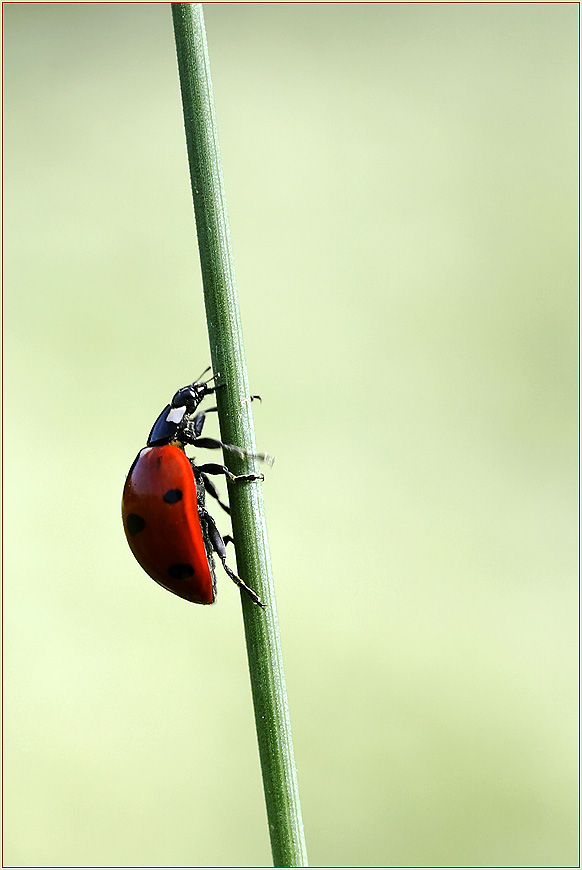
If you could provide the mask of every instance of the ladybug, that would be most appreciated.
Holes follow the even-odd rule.
[[[205,504],[206,493],[215,498],[226,512],[230,513],[228,506],[223,504],[209,475],[224,475],[233,483],[261,481],[264,475],[255,473],[235,475],[224,465],[213,463],[198,465],[185,454],[185,445],[213,449],[221,447],[240,456],[253,456],[264,461],[273,461],[264,454],[250,454],[233,445],[227,445],[215,439],[201,437],[206,414],[218,410],[215,406],[204,411],[196,411],[205,397],[216,392],[218,387],[210,385],[214,376],[205,381],[197,381],[180,389],[155,421],[145,447],[139,452],[128,473],[122,496],[122,518],[127,541],[138,563],[158,584],[187,601],[205,605],[214,603],[216,596],[216,582],[213,553],[217,554],[226,573],[257,605],[264,607],[258,596],[226,563],[226,542],[233,540],[231,536],[222,537]]]

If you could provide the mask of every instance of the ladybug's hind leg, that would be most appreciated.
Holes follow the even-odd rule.
[[[200,512],[204,519],[207,527],[208,538],[213,550],[217,555],[222,563],[224,570],[237,586],[243,589],[253,602],[262,607],[265,607],[256,593],[249,587],[244,582],[226,563],[226,548],[225,543],[213,519],[204,508]]]

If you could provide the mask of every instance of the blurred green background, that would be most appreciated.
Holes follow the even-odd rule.
[[[278,458],[264,484],[308,849],[312,865],[561,865],[577,863],[577,92],[578,4],[206,5],[205,12],[251,386],[264,400],[255,410],[258,445]],[[5,4],[5,863],[24,865],[269,865],[270,856],[237,590],[220,571],[218,605],[206,610],[166,594],[143,574],[127,548],[118,513],[123,480],[155,417],[177,388],[197,376],[209,362],[169,4]]]

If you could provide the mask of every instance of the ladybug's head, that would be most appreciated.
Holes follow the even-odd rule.
[[[214,375],[206,381],[196,381],[191,384],[184,387],[177,391],[172,400],[171,405],[173,408],[186,407],[187,413],[193,413],[206,395],[216,392],[214,387],[207,386],[214,379]],[[210,369],[206,369],[202,374],[204,374]]]
[[[202,401],[207,394],[214,392],[214,388],[209,388],[206,383],[195,382],[178,390],[172,399],[171,403],[172,407],[176,408],[185,406],[188,412],[194,411]]]

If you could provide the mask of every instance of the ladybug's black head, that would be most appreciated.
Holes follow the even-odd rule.
[[[210,382],[215,379],[212,375],[208,380],[203,382],[199,380],[178,390],[172,400],[171,405],[173,408],[186,407],[188,413],[192,413],[207,395],[215,392],[215,387],[209,387]],[[209,367],[202,373],[201,377],[211,368]]]
[[[209,387],[207,383],[195,382],[178,390],[172,399],[171,404],[174,408],[185,406],[188,412],[194,411],[202,401],[207,394],[214,392],[214,387]]]

